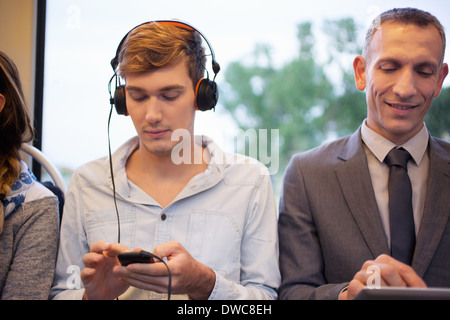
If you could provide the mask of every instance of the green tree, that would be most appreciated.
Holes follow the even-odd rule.
[[[357,27],[352,19],[327,20],[324,25],[329,43],[328,50],[328,58],[322,62],[317,58],[316,41],[311,22],[300,23],[297,27],[298,55],[281,67],[277,68],[273,67],[270,45],[262,44],[257,45],[254,51],[251,63],[232,62],[225,71],[226,91],[222,96],[223,103],[241,129],[278,129],[280,138],[279,152],[280,156],[278,179],[283,173],[285,167],[293,154],[315,147],[331,137],[348,133],[360,124],[365,115],[364,95],[355,88],[351,66],[344,68],[339,58],[346,54],[352,54],[360,48],[352,43],[356,42]],[[338,79],[327,74],[328,69],[335,69]]]
[[[280,156],[280,169],[283,170],[292,155],[296,152],[307,149],[317,145],[324,140],[326,133],[323,129],[322,116],[333,96],[333,87],[325,74],[322,66],[314,60],[314,40],[311,23],[307,22],[298,25],[299,54],[295,59],[278,69],[273,67],[270,47],[266,45],[258,45],[255,49],[253,56],[253,64],[245,65],[240,62],[231,63],[225,72],[225,79],[230,90],[221,96],[226,110],[230,112],[240,128],[246,130],[250,128],[267,129],[278,129],[280,138],[279,152]]]
[[[328,67],[332,66],[339,71],[340,75],[334,89],[337,93],[329,103],[329,107],[327,111],[324,115],[324,120],[335,133],[335,136],[344,136],[352,133],[360,126],[362,121],[367,116],[367,110],[365,100],[365,94],[357,89],[355,85],[354,74],[352,64],[354,57],[362,52],[362,46],[358,40],[360,34],[358,26],[352,18],[344,18],[336,20],[324,20],[323,33],[327,37],[328,43]]]
[[[441,90],[440,95],[434,99],[432,106],[425,118],[426,125],[431,134],[446,140],[450,142],[450,115],[449,111],[450,101],[450,87],[446,87]]]

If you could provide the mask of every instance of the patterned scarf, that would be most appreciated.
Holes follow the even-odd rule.
[[[4,219],[9,215],[15,212],[19,206],[23,203],[29,191],[32,186],[37,180],[33,173],[29,169],[24,161],[21,161],[21,172],[18,178],[14,183],[11,188],[11,190],[8,195],[1,195],[3,206],[3,217],[0,217],[0,233],[2,232]]]

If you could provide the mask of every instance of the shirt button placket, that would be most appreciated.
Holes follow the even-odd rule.
[[[164,210],[160,213],[159,217],[159,221],[157,230],[158,230],[156,237],[156,243],[160,244],[161,243],[165,243],[169,241],[170,241],[170,225],[169,221],[170,221],[168,214]]]

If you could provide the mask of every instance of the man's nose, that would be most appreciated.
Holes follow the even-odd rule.
[[[394,93],[403,99],[405,99],[409,98],[413,96],[417,93],[416,84],[416,80],[414,76],[414,71],[408,68],[403,68],[405,69],[400,70],[399,75],[395,84],[393,88]]]
[[[162,120],[163,116],[162,111],[162,109],[157,98],[155,97],[150,97],[146,103],[145,108],[146,106],[146,121],[150,123],[156,123]]]

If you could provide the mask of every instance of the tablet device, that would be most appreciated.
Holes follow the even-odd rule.
[[[387,287],[380,288],[376,288],[372,289],[366,288],[362,289],[358,295],[353,299],[358,300],[450,300],[450,288],[421,288]]]

